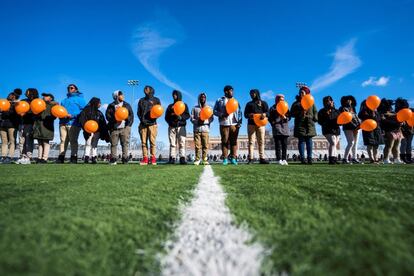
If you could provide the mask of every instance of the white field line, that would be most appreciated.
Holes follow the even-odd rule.
[[[163,275],[259,275],[262,261],[264,257],[264,249],[259,243],[249,243],[252,237],[246,229],[237,228],[232,222],[232,218],[229,210],[225,203],[226,195],[218,182],[218,178],[214,176],[211,166],[206,166],[194,193],[194,197],[189,205],[184,208],[181,222],[176,230],[172,240],[166,243],[167,254],[161,261]]]

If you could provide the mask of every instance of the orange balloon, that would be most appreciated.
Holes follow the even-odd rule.
[[[99,127],[98,123],[94,120],[88,120],[84,125],[84,130],[89,133],[96,133],[94,132],[98,131]]]
[[[174,114],[178,116],[179,116],[184,113],[185,109],[185,104],[181,101],[177,101],[173,106]]]
[[[367,119],[363,121],[360,126],[361,129],[368,132],[375,130],[377,127],[377,122],[375,120],[371,119]]]
[[[279,101],[277,105],[276,104],[276,109],[279,114],[283,116],[284,115],[286,114],[289,108],[288,103],[284,101]]]
[[[45,101],[39,98],[35,98],[37,99],[32,100],[30,104],[30,107],[32,111],[34,114],[38,114],[42,112],[46,109],[46,105]]]
[[[412,116],[412,112],[411,109],[407,108],[403,108],[405,109],[401,109],[397,114],[397,120],[400,122],[402,122],[410,120]]]
[[[115,117],[116,121],[120,122],[127,119],[129,115],[128,109],[124,107],[119,107],[115,112]]]
[[[0,99],[0,112],[4,112],[9,111],[11,105],[9,101],[6,99]]]
[[[342,125],[350,123],[352,120],[352,114],[349,112],[343,111],[345,112],[343,112],[338,116],[337,120],[337,124]]]
[[[213,111],[211,107],[207,106],[205,106],[205,107],[201,109],[200,114],[200,119],[204,121],[204,120],[208,120],[213,114]]]
[[[20,115],[21,116],[22,116],[30,110],[30,106],[28,102],[24,101],[19,101],[15,107],[15,109],[16,113]]]
[[[411,117],[408,121],[407,119],[407,123],[410,127],[414,127],[414,113],[412,113]]]
[[[160,105],[154,105],[151,109],[150,113],[150,117],[153,119],[159,118],[162,115],[164,111],[163,107]]]
[[[263,119],[261,119],[261,114],[254,114],[253,117],[255,124],[260,127],[265,126],[268,122],[268,118],[266,117]]]
[[[58,118],[64,118],[68,116],[68,112],[67,111],[63,106],[59,105],[56,105],[52,107],[51,110],[52,115]]]
[[[229,99],[226,105],[226,111],[229,115],[230,114],[236,111],[237,110],[239,105],[237,100],[233,98]]]
[[[311,108],[312,107],[314,103],[314,99],[312,95],[308,94],[307,94],[303,96],[301,100],[301,104],[303,108],[303,109],[307,110]]]
[[[377,109],[379,106],[381,102],[381,100],[378,96],[374,95],[370,95],[366,100],[366,104],[369,109],[373,111]]]

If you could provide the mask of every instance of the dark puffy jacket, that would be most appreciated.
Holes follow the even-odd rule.
[[[316,132],[315,124],[318,120],[318,115],[316,106],[314,104],[309,110],[305,111],[301,105],[300,99],[298,99],[291,105],[291,116],[295,118],[294,123],[294,135],[296,138],[303,137],[312,137],[317,135]]]
[[[146,96],[140,99],[138,103],[138,108],[137,115],[140,120],[140,125],[145,126],[157,125],[157,119],[154,119],[150,117],[150,113],[151,109],[154,105],[161,104],[160,100],[156,97],[152,95],[146,95]]]
[[[89,120],[94,120],[97,122],[99,127],[98,131],[100,136],[100,139],[109,142],[110,138],[109,136],[108,127],[103,114],[100,110],[93,107],[89,104],[80,112],[79,117],[79,122],[81,125],[83,130],[83,128],[84,124]],[[86,141],[89,138],[90,134],[88,133],[84,130],[83,134]]]
[[[253,100],[252,100],[246,104],[245,108],[244,113],[245,118],[248,119],[248,125],[255,125],[254,119],[252,119],[249,117],[253,114],[261,114],[265,113],[268,118],[269,114],[269,110],[268,105],[265,101],[262,101],[260,97],[260,93],[257,89],[256,91],[257,95],[257,99]]]
[[[54,105],[58,104],[54,102],[48,103],[46,103],[46,109],[42,112],[40,114],[36,115],[33,116],[34,120],[33,131],[33,138],[36,139],[53,140],[54,136],[54,121],[56,118],[51,113],[51,109]]]
[[[269,113],[269,123],[271,124],[272,128],[272,132],[273,136],[289,136],[289,132],[290,134],[288,123],[290,119],[290,112],[288,111],[285,115],[286,118],[284,118],[278,113],[276,108],[276,104],[270,108]]]
[[[117,122],[115,118],[115,107],[118,103],[115,101],[108,105],[106,112],[106,119],[108,122],[108,127],[111,131],[115,129],[116,129]],[[132,108],[127,102],[123,101],[123,107],[125,107],[128,111],[128,117],[125,121],[125,125],[127,128],[127,126],[131,127],[134,121],[134,116]]]
[[[327,108],[325,107],[318,111],[318,123],[321,125],[322,129],[322,134],[325,135],[330,135],[328,134],[336,135],[340,135],[340,129],[338,124],[337,123],[337,119],[340,113],[338,109],[334,108]]]
[[[177,127],[186,126],[186,122],[190,117],[189,109],[188,108],[187,104],[185,104],[185,111],[179,116],[175,115],[174,112],[173,107],[176,101],[182,101],[182,94],[180,91],[174,90],[172,95],[176,94],[177,96],[177,100],[175,100],[173,104],[168,105],[167,109],[165,113],[165,119],[169,126],[172,127]]]
[[[390,111],[380,114],[381,116],[381,122],[380,124],[383,131],[388,132],[395,131],[399,131],[401,128],[401,123],[397,121],[397,117],[395,112]]]
[[[369,109],[366,105],[366,101],[361,102],[361,106],[360,110],[358,114],[359,118],[363,121],[368,119],[372,119],[376,121],[377,123],[377,127],[374,131],[369,132],[362,130],[363,139],[364,145],[368,146],[369,145],[375,146],[378,145],[384,144],[384,140],[380,124],[381,122],[381,117],[378,111],[373,111]]]
[[[15,111],[15,107],[16,103],[12,102],[11,101],[11,105],[9,111],[5,112],[0,112],[0,127],[3,128],[18,128],[21,118]]]

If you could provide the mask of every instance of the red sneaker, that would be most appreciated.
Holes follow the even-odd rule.
[[[153,165],[157,165],[156,157],[154,156],[152,156],[151,159],[151,164]]]
[[[140,161],[140,165],[148,165],[148,157],[146,156]]]

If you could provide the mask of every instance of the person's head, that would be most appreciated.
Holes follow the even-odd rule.
[[[19,98],[22,94],[22,89],[18,88],[15,88],[13,92],[12,92],[15,96],[15,100],[18,100]]]
[[[26,91],[25,96],[26,94],[26,96],[30,101],[39,97],[39,94],[37,89],[35,88],[28,88]]]
[[[181,92],[177,90],[173,90],[172,95],[174,102],[181,101],[182,99],[182,94]]]
[[[285,100],[285,96],[282,94],[277,94],[275,98],[275,102],[276,104],[281,101],[284,101]]]
[[[341,106],[344,107],[350,107],[355,108],[357,104],[355,97],[351,95],[347,95],[349,96],[345,96],[341,97]]]
[[[99,98],[95,97],[91,98],[91,99],[88,104],[89,105],[95,110],[99,109],[101,105],[101,100]]]
[[[49,103],[53,101],[54,101],[54,96],[50,93],[42,93],[43,99],[45,102]]]
[[[78,87],[74,84],[69,84],[67,88],[67,91],[70,93],[74,93],[79,92]]]
[[[334,102],[331,96],[327,96],[323,98],[323,104],[325,108],[333,108],[334,106]]]
[[[112,95],[113,99],[118,102],[123,102],[124,100],[124,95],[122,91],[121,90],[117,90],[113,92]]]
[[[409,108],[409,104],[407,100],[408,99],[405,99],[400,97],[396,99],[395,104],[395,112],[401,111],[400,110],[405,108]]]
[[[204,106],[206,103],[206,95],[203,91],[198,97],[199,103],[200,106]]]
[[[233,87],[230,85],[226,85],[223,90],[224,90],[224,93],[225,97],[230,98],[234,97],[233,96]]]
[[[301,98],[305,95],[310,94],[311,92],[309,88],[310,87],[305,86],[301,86],[299,89],[298,95],[300,99]]]
[[[258,89],[251,89],[250,92],[250,96],[252,100],[260,100],[260,93]]]
[[[8,94],[7,99],[7,100],[12,102],[16,101],[16,95],[12,92]]]
[[[394,111],[392,105],[394,105],[394,101],[389,99],[383,98],[382,100],[381,98],[381,102],[378,108],[378,112],[381,113],[385,113]]]
[[[144,87],[144,92],[147,97],[152,97],[154,95],[155,91],[153,87],[147,85],[147,86]]]

